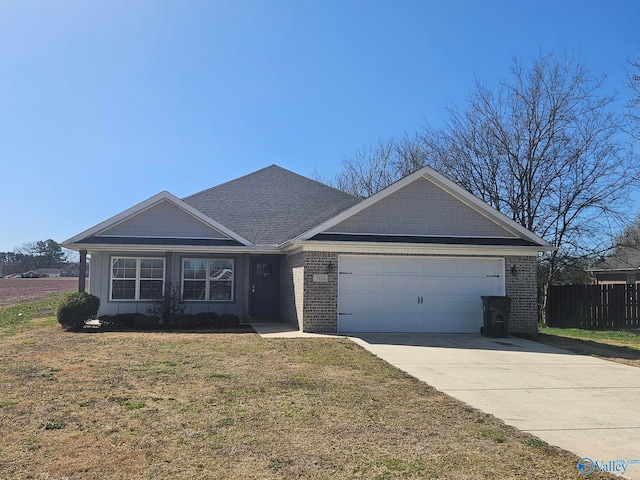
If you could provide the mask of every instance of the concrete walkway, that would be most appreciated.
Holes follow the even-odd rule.
[[[333,338],[344,338],[344,336],[320,334],[308,333],[300,331],[295,326],[280,321],[270,320],[249,321],[250,324],[258,334],[265,338],[320,338],[324,337]]]
[[[493,414],[508,424],[537,436],[548,443],[599,462],[619,459],[640,461],[640,368],[580,355],[519,338],[495,339],[475,335],[403,334],[357,334],[352,340],[389,363],[443,392],[487,413]],[[628,465],[624,478],[640,479],[640,463]]]

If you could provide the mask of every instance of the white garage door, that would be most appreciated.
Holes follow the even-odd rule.
[[[479,332],[483,322],[481,295],[505,295],[504,272],[504,263],[502,259],[436,257],[339,256],[339,269],[338,330],[344,332]]]

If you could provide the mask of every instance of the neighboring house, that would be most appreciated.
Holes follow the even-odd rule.
[[[22,278],[49,278],[60,277],[60,269],[52,268],[37,268],[39,269],[32,270],[22,274]]]
[[[80,268],[79,263],[72,263],[65,266],[60,269],[60,276],[63,277],[78,277],[79,275],[79,270]],[[88,269],[88,263],[87,265],[87,271]]]
[[[360,199],[274,165],[182,199],[164,191],[62,243],[65,248],[80,251],[81,263],[91,254],[90,292],[101,299],[100,314],[146,312],[150,298],[160,295],[172,284],[178,287],[187,303],[187,313],[206,311],[236,314],[244,318],[278,318],[309,332],[405,331],[410,332],[479,332],[483,320],[481,295],[509,295],[512,299],[511,332],[535,333],[537,329],[537,293],[536,270],[538,253],[553,249],[550,244],[492,208],[427,166],[367,199]],[[82,270],[79,285],[84,285]]]
[[[614,255],[610,256],[603,262],[589,271],[595,278],[596,284],[636,284],[640,283],[640,247],[626,247],[622,248],[618,248]]]

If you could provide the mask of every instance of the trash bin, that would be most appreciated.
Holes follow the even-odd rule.
[[[482,296],[483,308],[483,325],[481,328],[481,335],[489,337],[497,337],[504,338],[508,337],[510,308],[511,304],[511,298],[504,296]]]

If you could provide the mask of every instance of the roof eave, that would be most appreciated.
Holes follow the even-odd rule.
[[[508,256],[539,256],[540,252],[547,251],[536,246],[477,245],[443,244],[432,243],[428,244],[375,242],[361,242],[319,241],[307,240],[305,241],[291,241],[281,246],[281,251],[291,254],[297,251],[322,251],[345,252],[380,253],[443,254],[451,254],[449,253],[472,255],[476,254]]]
[[[112,244],[86,243],[77,242],[79,243],[65,243],[59,244],[64,248],[75,251],[85,250],[88,252],[108,252],[123,251],[135,253],[157,253],[164,252],[197,253],[241,253],[264,254],[275,254],[280,253],[279,249],[275,246],[260,245],[258,246],[212,246],[188,245],[176,245],[160,244],[150,245],[120,244],[116,245]]]

